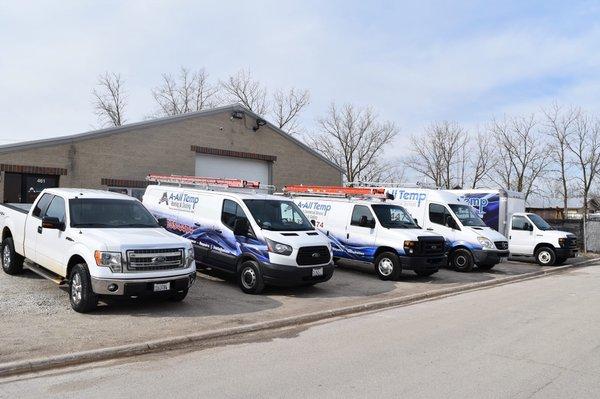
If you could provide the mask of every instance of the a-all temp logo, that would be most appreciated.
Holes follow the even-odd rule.
[[[400,200],[405,202],[409,202],[412,205],[416,205],[418,208],[424,200],[425,201],[427,197],[426,193],[419,192],[407,191],[403,189],[399,189],[394,188],[386,191],[390,194],[393,195],[395,200]]]
[[[473,207],[475,208],[481,218],[485,213],[485,209],[489,203],[488,199],[486,198],[481,197],[463,196],[462,199],[468,203]]]
[[[179,193],[171,192],[164,192],[161,197],[159,201],[159,205],[166,204],[170,209],[191,212],[195,211],[195,207],[199,201],[199,197],[194,195],[183,192]]]
[[[308,216],[317,217],[322,216],[322,217],[326,216],[331,209],[333,207],[329,204],[324,204],[317,201],[311,201],[305,200],[307,201],[301,201],[297,203],[298,207]]]

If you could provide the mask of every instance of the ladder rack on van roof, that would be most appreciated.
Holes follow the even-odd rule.
[[[330,196],[346,198],[351,197],[366,197],[382,199],[386,199],[388,198],[384,188],[372,187],[355,187],[333,186],[292,185],[290,186],[285,186],[283,189],[284,194],[300,194],[312,196]]]
[[[259,181],[249,181],[241,179],[219,178],[173,175],[149,174],[146,178],[147,181],[154,182],[161,184],[170,184],[202,187],[206,188],[235,189],[251,189],[256,190],[258,189],[271,190],[275,187],[267,185],[262,187]]]
[[[352,182],[345,183],[345,186],[352,187],[370,187],[393,188],[399,187],[404,188],[411,188],[434,189],[440,189],[440,187],[428,183],[422,182],[410,183],[388,182],[366,181],[354,181]]]

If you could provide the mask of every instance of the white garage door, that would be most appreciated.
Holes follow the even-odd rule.
[[[259,160],[240,158],[202,154],[196,154],[195,176],[222,178],[234,178],[255,181],[259,181],[263,184],[270,184],[269,179],[269,166],[268,162]]]

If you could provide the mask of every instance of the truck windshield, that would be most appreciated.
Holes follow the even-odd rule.
[[[404,228],[411,229],[420,228],[414,221],[406,210],[400,206],[379,204],[377,205],[371,205],[380,223],[384,228],[395,229]]]
[[[295,203],[290,201],[268,200],[244,200],[244,202],[249,209],[252,215],[259,227],[266,230],[279,231],[304,231],[315,230],[311,224]]]
[[[486,227],[486,225],[481,218],[477,215],[472,206],[468,205],[449,204],[449,206],[456,216],[464,226],[479,227]]]
[[[88,228],[158,228],[159,226],[156,220],[144,206],[137,201],[131,200],[105,199],[71,199],[69,202],[70,207],[71,227]]]
[[[536,214],[528,214],[529,219],[532,221],[539,230],[545,231],[549,230],[553,230],[553,227],[546,222],[543,218]]]

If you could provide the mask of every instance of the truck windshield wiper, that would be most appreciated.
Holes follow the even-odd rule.
[[[147,227],[149,228],[153,228],[160,227],[157,225],[146,224],[140,223],[135,223],[131,224],[127,224],[115,226],[121,228],[127,227],[136,228],[143,228]]]
[[[82,223],[80,224],[73,224],[72,227],[86,228],[101,227],[115,227],[113,226],[108,224],[100,223]]]

